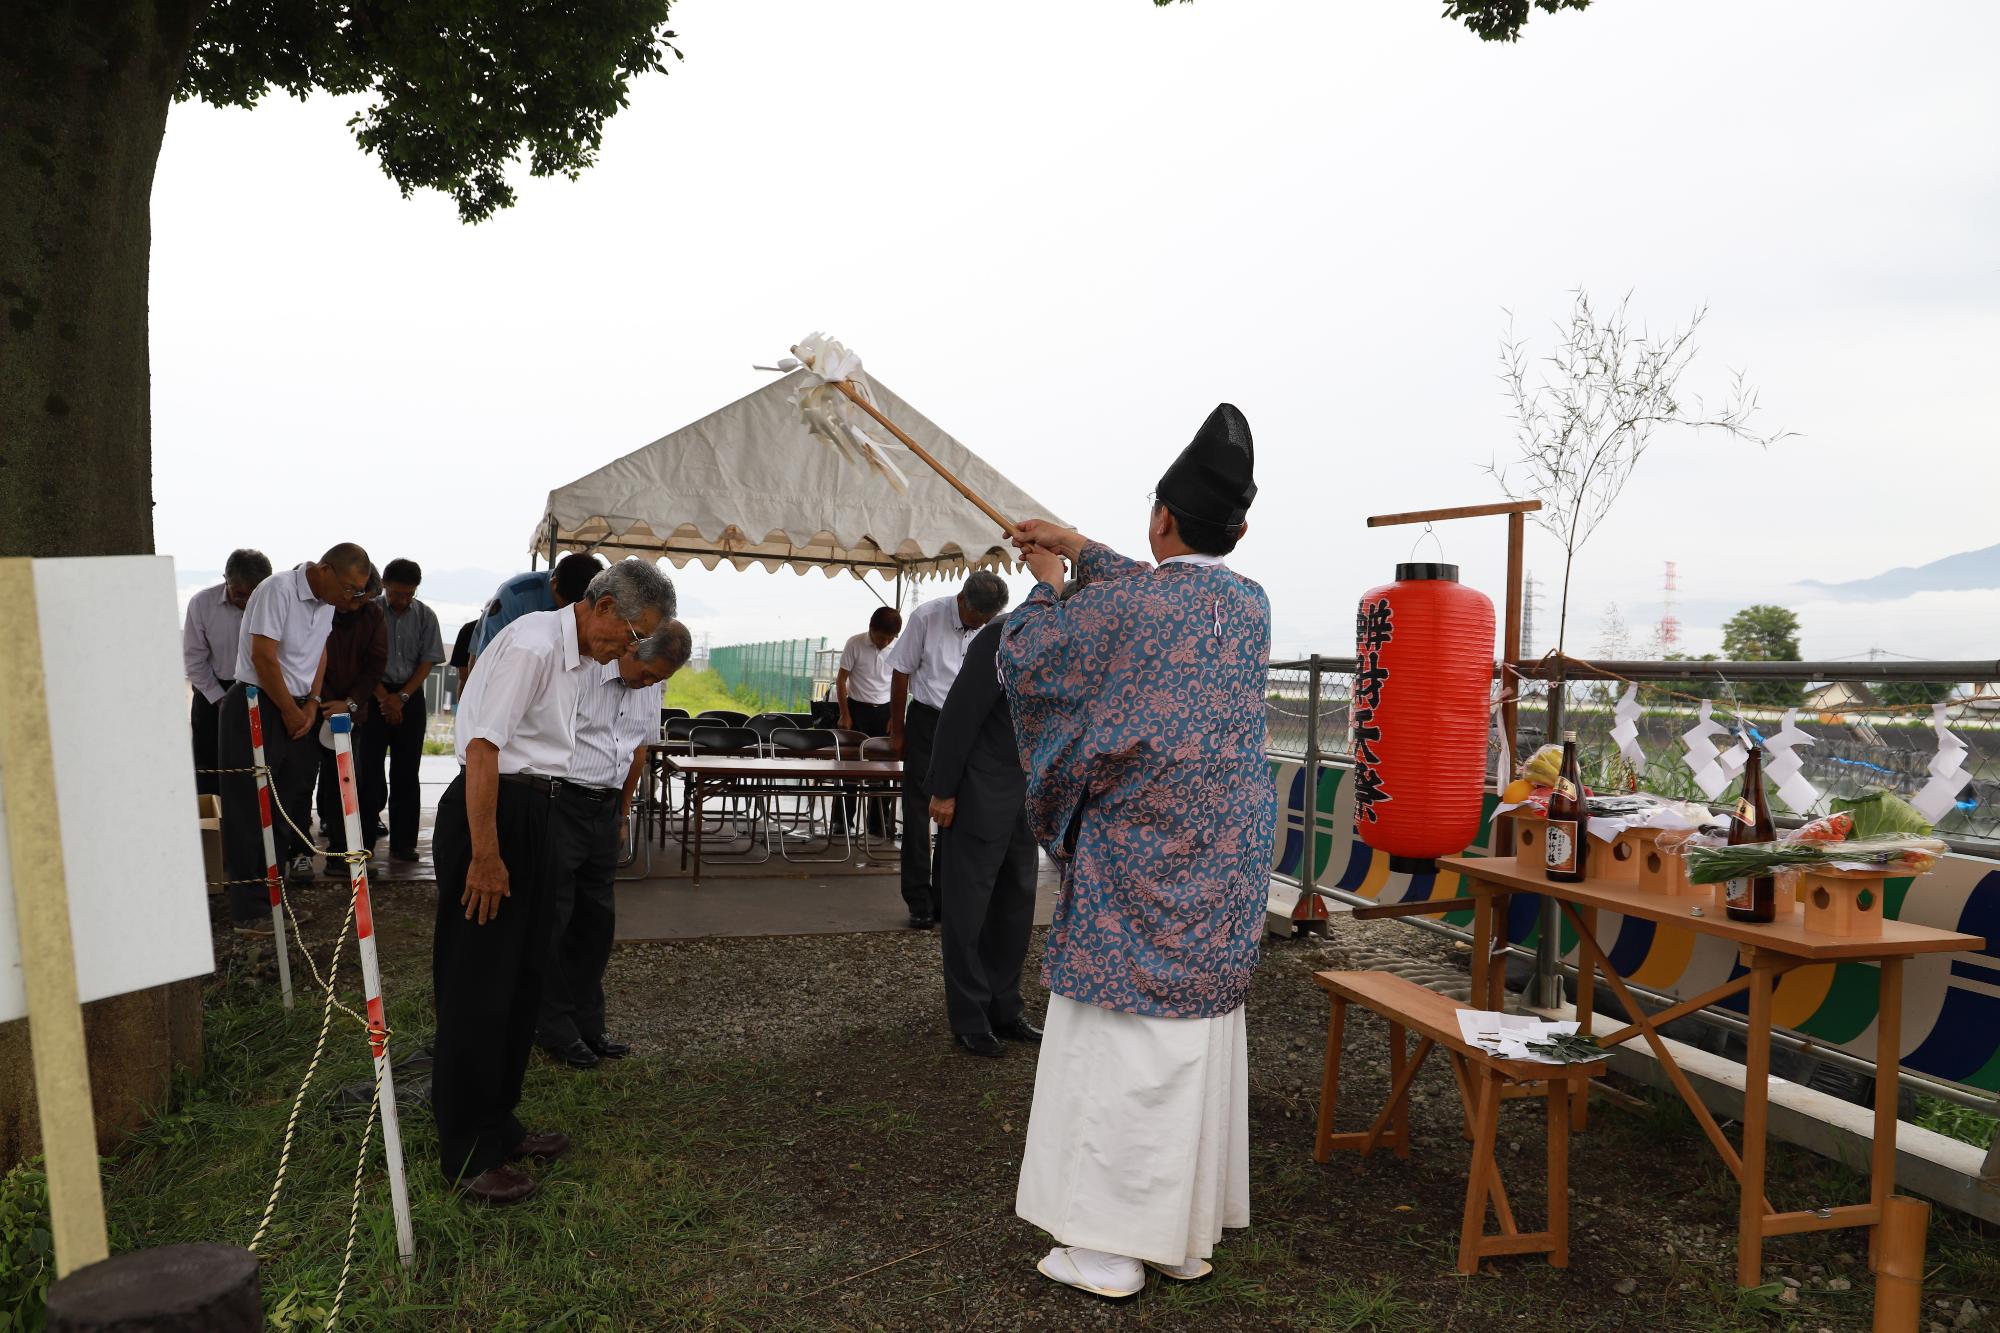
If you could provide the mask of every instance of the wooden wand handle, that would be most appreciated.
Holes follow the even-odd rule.
[[[906,447],[965,498],[976,506],[1011,538],[1017,535],[1018,527],[972,490],[913,439],[899,428],[857,391],[850,381],[834,381],[838,388],[852,401],[892,434]]]

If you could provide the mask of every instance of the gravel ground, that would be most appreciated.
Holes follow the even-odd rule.
[[[749,1295],[760,1328],[953,1329],[1487,1329],[1524,1322],[1565,1329],[1865,1329],[1873,1296],[1854,1233],[1786,1238],[1768,1247],[1769,1290],[1744,1300],[1733,1289],[1735,1187],[1681,1107],[1655,1102],[1640,1112],[1600,1102],[1572,1153],[1572,1267],[1558,1271],[1537,1258],[1495,1260],[1470,1280],[1452,1272],[1466,1163],[1459,1100],[1447,1066],[1433,1061],[1413,1087],[1413,1157],[1340,1155],[1323,1167],[1309,1157],[1327,1012],[1315,969],[1388,965],[1449,993],[1466,994],[1466,949],[1403,924],[1334,918],[1327,938],[1269,941],[1249,1004],[1253,1227],[1224,1238],[1213,1279],[1185,1287],[1157,1281],[1132,1303],[1106,1304],[1045,1282],[1032,1267],[1049,1240],[1012,1215],[1013,1191],[1035,1072],[1032,1050],[1014,1046],[1001,1061],[967,1058],[948,1042],[935,933],[731,939],[620,947],[607,975],[613,1029],[727,1129],[732,1149],[688,1163],[735,1199],[746,1242],[714,1257],[715,1280]],[[1949,1329],[1992,1329],[1997,1265],[1989,1242],[1956,1219],[1933,1221],[1931,1311]],[[383,885],[377,915],[390,987],[427,983],[431,888]],[[1541,1222],[1543,1137],[1539,1104],[1513,1103],[1503,1113],[1500,1162],[1524,1230]],[[1348,1025],[1340,1126],[1365,1124],[1388,1089],[1382,1024],[1358,1015]],[[1865,1196],[1865,1184],[1828,1162],[1773,1144],[1772,1195],[1787,1208]],[[1042,1012],[1036,932],[1026,984],[1031,1015]],[[337,923],[336,891],[306,890],[328,901],[315,932]]]

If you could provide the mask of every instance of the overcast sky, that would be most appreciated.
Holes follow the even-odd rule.
[[[449,618],[492,576],[521,568],[548,491],[759,386],[751,367],[814,328],[842,337],[895,392],[1087,532],[1138,555],[1151,484],[1219,399],[1241,405],[1255,429],[1261,494],[1235,565],[1270,590],[1278,653],[1350,652],[1354,599],[1411,554],[1412,530],[1366,531],[1367,514],[1501,498],[1483,466],[1513,447],[1495,356],[1508,311],[1540,349],[1577,284],[1662,328],[1709,307],[1688,389],[1719,395],[1732,368],[1749,371],[1769,426],[1801,433],[1768,451],[1664,434],[1579,564],[1571,651],[1597,651],[1605,605],[1615,600],[1641,640],[1659,615],[1662,562],[1678,560],[1692,649],[1714,648],[1731,607],[1773,597],[1802,611],[1808,658],[1884,649],[1925,656],[2000,657],[2000,594],[1855,607],[1806,600],[1792,580],[1856,578],[2000,541],[1993,500],[2000,473],[2000,81],[2000,8],[1985,0],[1879,3],[1600,0],[1585,14],[1537,15],[1517,46],[1482,44],[1425,1],[1204,0],[1159,11],[1145,0],[1063,0],[978,7],[925,0],[680,0],[674,20],[686,61],[639,83],[579,182],[521,180],[517,207],[472,228],[437,194],[404,200],[344,128],[355,102],[275,98],[252,113],[183,104],[171,116],[155,189],[152,324],[157,545],[188,570],[214,570],[241,543],[289,564],[344,538],[425,563]],[[692,569],[677,575],[689,624],[714,643],[853,632],[877,600],[852,580]],[[1503,526],[1490,519],[1439,529],[1445,555],[1499,600]],[[1545,584],[1560,581],[1560,553],[1538,535],[1529,562]]]

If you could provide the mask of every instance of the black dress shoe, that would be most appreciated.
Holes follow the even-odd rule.
[[[959,1048],[973,1055],[992,1058],[1001,1057],[1004,1053],[1004,1047],[998,1038],[990,1032],[969,1034],[959,1033],[954,1034],[954,1041]]]
[[[936,918],[928,913],[912,912],[909,917],[907,924],[909,929],[918,930],[927,930],[933,928],[936,923]]]
[[[600,1062],[599,1055],[584,1041],[580,1039],[563,1046],[545,1045],[542,1049],[549,1058],[573,1069],[584,1070],[595,1068]]]
[[[616,1040],[607,1033],[601,1033],[594,1035],[585,1035],[582,1041],[602,1060],[616,1060],[625,1058],[631,1054],[632,1049],[629,1044]]]
[[[1024,1014],[1007,1023],[995,1026],[994,1033],[1000,1038],[1031,1043],[1040,1043],[1043,1039],[1043,1030],[1032,1023]]]
[[[517,1203],[531,1197],[538,1187],[532,1178],[512,1166],[503,1164],[492,1168],[476,1177],[461,1182],[457,1189],[467,1198],[473,1201],[496,1206]]]

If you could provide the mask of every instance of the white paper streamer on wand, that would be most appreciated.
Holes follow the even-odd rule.
[[[1816,738],[1797,727],[1798,709],[1791,709],[1784,714],[1779,732],[1763,741],[1768,758],[1763,771],[1776,785],[1780,799],[1796,814],[1807,815],[1819,803],[1822,793],[1802,776],[1804,760],[1795,752],[1798,746],[1816,744]]]
[[[1638,699],[1638,684],[1631,684],[1615,706],[1613,712],[1614,724],[1609,733],[1624,760],[1635,772],[1643,774],[1646,767],[1646,754],[1639,744],[1637,722],[1641,715]]]
[[[1933,726],[1938,738],[1938,749],[1929,766],[1930,779],[1911,801],[1912,807],[1934,825],[1955,807],[1958,794],[1971,779],[1972,774],[1961,764],[1968,752],[1966,745],[1948,729],[1945,718],[1946,704],[1940,703],[1933,707]]]
[[[808,380],[791,399],[810,435],[833,446],[843,457],[875,468],[899,492],[908,490],[908,480],[889,452],[902,449],[900,444],[878,433],[879,426],[837,386],[844,381],[872,405],[875,401],[865,381],[856,378],[863,367],[859,356],[835,340],[817,332],[800,341],[793,349],[798,361],[788,358],[769,368],[787,372],[800,368],[808,372]]]
[[[1682,734],[1681,741],[1686,750],[1685,763],[1692,773],[1696,785],[1712,800],[1717,799],[1729,784],[1731,777],[1721,765],[1717,748],[1711,738],[1727,735],[1727,729],[1713,719],[1713,701],[1703,699],[1695,726]]]

